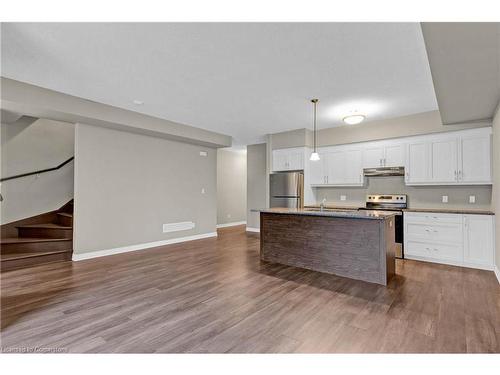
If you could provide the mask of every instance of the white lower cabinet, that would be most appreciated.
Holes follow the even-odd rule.
[[[472,266],[488,266],[493,264],[494,260],[494,216],[488,215],[463,215],[464,225],[464,262]]]
[[[474,215],[404,212],[404,250],[405,258],[429,261],[483,269],[493,269],[494,245],[494,233],[493,229],[494,215]]]

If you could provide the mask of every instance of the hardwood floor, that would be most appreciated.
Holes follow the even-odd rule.
[[[219,230],[219,237],[79,262],[62,262],[6,272],[1,275],[2,348],[3,352],[38,347],[46,351],[87,352],[269,352],[273,353],[290,352],[500,352],[500,286],[492,272],[412,261],[397,261],[397,275],[387,287],[280,265],[259,262],[259,234],[245,234],[243,226]]]

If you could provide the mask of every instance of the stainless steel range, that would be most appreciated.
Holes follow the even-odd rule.
[[[395,219],[395,239],[397,244],[396,255],[397,258],[404,258],[404,251],[403,247],[404,241],[403,209],[407,208],[407,195],[391,195],[383,194],[385,195],[369,194],[366,198],[366,205],[364,209],[371,210],[377,210],[396,211],[397,213]]]

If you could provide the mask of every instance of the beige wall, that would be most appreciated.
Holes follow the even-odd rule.
[[[307,144],[308,138],[308,131],[305,129],[299,129],[295,130],[278,133],[272,134],[271,133],[270,138],[272,145],[272,150],[276,149],[296,147],[302,147]]]
[[[222,224],[246,221],[246,216],[247,212],[246,208],[247,200],[246,192],[247,188],[247,165],[246,150],[236,151],[231,150],[217,149],[217,224]]]
[[[65,123],[42,119],[24,122],[22,118],[15,122],[8,124],[1,124],[1,177],[7,177],[55,167],[74,155],[74,124]],[[69,163],[59,170],[2,182],[1,191],[4,200],[1,205],[1,224],[7,223],[48,212],[59,208],[73,198],[73,184],[74,178],[73,163]]]
[[[83,124],[77,124],[75,140],[75,214],[74,253],[78,255],[87,252],[110,249],[201,234],[216,232],[216,153],[215,149]],[[182,222],[191,221],[197,225],[194,229],[168,233],[162,233],[162,224]],[[200,156],[200,151],[207,151],[208,157]]]
[[[492,208],[496,215],[496,221],[495,219],[496,227],[495,231],[496,239],[496,254],[495,261],[498,273],[500,269],[500,104],[497,108],[496,114],[493,121],[493,169],[494,173],[493,194]]]
[[[318,131],[317,138],[318,147],[369,141],[418,135],[441,132],[452,131],[491,125],[491,123],[474,123],[458,125],[443,125],[440,116],[439,111],[432,111],[385,120],[367,122],[357,125],[344,126],[322,129]],[[272,149],[305,146],[303,145],[312,146],[312,132],[308,129],[301,129],[288,132],[278,133],[271,135],[272,145]]]
[[[260,228],[259,214],[255,212],[251,212],[252,209],[258,209],[267,207],[267,184],[266,143],[261,144],[251,145],[247,146],[247,227],[252,228]]]

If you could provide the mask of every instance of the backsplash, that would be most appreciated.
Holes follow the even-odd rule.
[[[369,177],[364,187],[324,187],[315,189],[316,200],[319,204],[325,197],[328,204],[342,206],[365,206],[366,194],[408,194],[408,206],[411,208],[446,208],[450,209],[454,208],[490,210],[492,189],[491,185],[469,186],[406,186],[404,182],[404,177]],[[442,195],[448,195],[448,203],[442,203]],[[469,196],[475,196],[475,204],[469,203]],[[346,195],[346,201],[341,201],[341,195]]]

